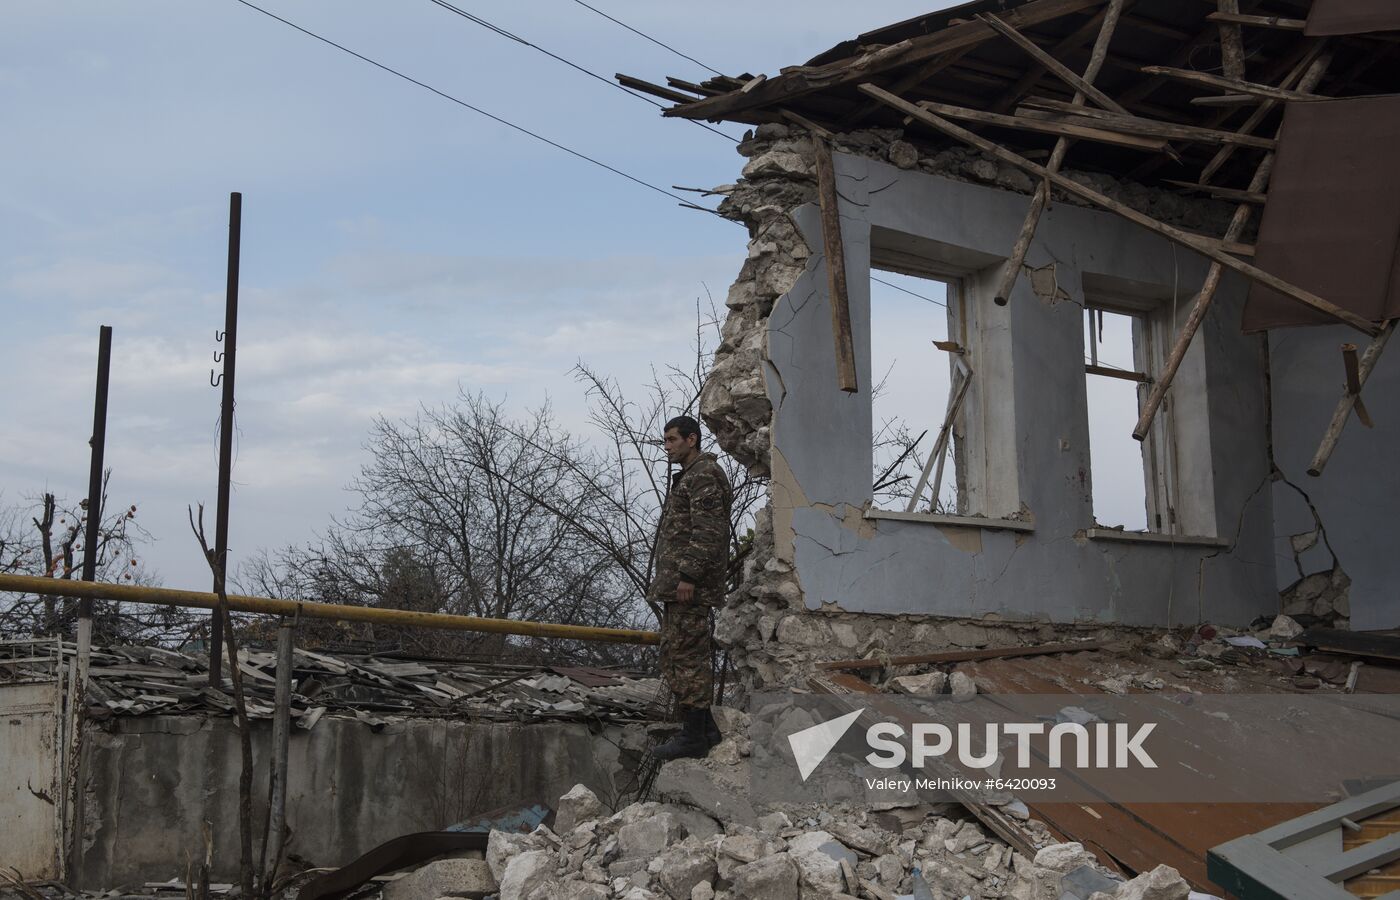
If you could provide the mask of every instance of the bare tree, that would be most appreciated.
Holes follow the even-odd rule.
[[[351,487],[361,497],[358,507],[310,547],[258,553],[239,570],[240,584],[257,593],[420,610],[626,628],[654,628],[660,615],[643,601],[651,576],[656,525],[670,475],[661,440],[664,421],[677,414],[694,413],[718,336],[718,318],[712,304],[707,315],[698,310],[693,359],[660,368],[637,400],[627,399],[617,381],[581,360],[573,370],[588,400],[592,434],[576,438],[558,425],[548,405],[515,418],[479,394],[463,393],[453,406],[423,410],[410,421],[377,420],[367,445],[371,458]],[[419,652],[509,652],[527,656],[543,648],[533,641],[340,626],[322,630],[316,640],[389,640]],[[743,467],[720,455],[735,487],[733,557],[744,554],[762,487]],[[646,658],[633,647],[554,641],[547,646],[552,659],[568,653],[595,662],[639,663]]]
[[[352,485],[361,502],[349,516],[332,524],[318,544],[303,550],[283,550],[276,558],[263,554],[240,573],[242,580],[316,599],[495,618],[527,619],[617,627],[637,627],[637,617],[616,564],[571,524],[588,514],[580,507],[589,495],[576,487],[582,473],[588,473],[587,452],[555,423],[547,406],[516,420],[508,419],[502,406],[466,393],[453,406],[423,410],[410,421],[377,420],[367,445],[371,458]],[[394,640],[423,652],[500,652],[506,645],[504,637],[393,629]],[[361,630],[357,636],[375,638],[385,635]]]
[[[0,508],[0,571],[66,580],[80,579],[84,564],[85,536],[89,512],[86,499],[73,503],[49,491],[24,504]],[[131,504],[112,510],[106,494],[112,472],[104,473],[95,568],[97,581],[154,584],[159,578],[145,566],[139,550],[150,538],[138,522],[136,505]],[[122,607],[107,601],[96,601],[93,610],[94,642],[146,641],[177,645],[187,639],[196,617],[174,608]],[[0,636],[60,634],[72,635],[76,626],[77,601],[52,595],[26,595],[0,594]]]

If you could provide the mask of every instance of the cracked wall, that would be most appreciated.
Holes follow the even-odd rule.
[[[1273,484],[1277,586],[1284,592],[1285,612],[1299,616],[1302,624],[1330,624],[1362,630],[1400,628],[1400,553],[1396,552],[1397,475],[1395,462],[1400,451],[1400,362],[1393,350],[1381,356],[1363,390],[1375,427],[1367,430],[1352,416],[1320,477],[1305,474],[1345,386],[1340,344],[1359,341],[1356,331],[1337,325],[1279,329],[1269,332],[1273,453],[1278,475]]]
[[[1055,198],[1026,257],[1027,270],[1006,308],[990,303],[990,288],[1024,218],[1029,178],[972,152],[954,149],[927,155],[889,130],[840,135],[835,158],[860,393],[838,390],[810,141],[782,126],[765,125],[739,146],[748,160],[742,181],[726,188],[720,211],[750,227],[750,253],[728,298],[724,340],[700,409],[723,448],[772,481],[743,584],[720,614],[717,633],[746,677],[761,683],[790,679],[811,659],[926,650],[975,638],[979,645],[1044,641],[1069,631],[1214,621],[1236,625],[1277,611],[1262,366],[1257,344],[1237,331],[1244,285],[1228,276],[1182,372],[1183,389],[1208,390],[1209,468],[1219,475],[1200,481],[1226,547],[1093,540],[1083,363],[1082,309],[1086,281],[1174,293],[1184,315],[1207,262],[1115,217]],[[872,250],[903,240],[900,251],[938,254],[940,266],[957,270],[978,295],[981,330],[996,332],[1009,348],[1010,371],[984,405],[1005,420],[1012,499],[991,512],[1033,529],[898,520],[871,516],[869,273]],[[1199,230],[1222,229],[1227,207],[1075,172],[1072,176],[1167,221]]]

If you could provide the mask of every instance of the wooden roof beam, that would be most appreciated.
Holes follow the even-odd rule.
[[[1046,73],[1044,66],[1037,62],[1033,62],[1029,70],[1020,77],[1011,88],[995,101],[990,108],[992,112],[1003,113],[1010,109],[1036,85]],[[1053,56],[1057,56],[1082,46],[1086,40],[1098,32],[1106,12],[1106,9],[1098,11],[1082,25],[1051,48],[1049,52]]]
[[[1030,117],[1009,116],[928,101],[919,101],[918,106],[947,117],[992,126],[1031,131],[1063,137],[1089,140],[1106,144],[1157,153],[1165,148],[1167,142],[1159,137],[1137,135],[1114,129],[1113,123],[1086,118],[1078,122],[1047,120]]]
[[[1214,22],[1301,32],[1306,27],[1306,20],[1273,16],[1249,15],[1220,11],[1207,15],[1207,20]]]
[[[1325,97],[1306,91],[1285,89],[1211,74],[1202,72],[1155,65],[1141,67],[1144,73],[1158,75],[1211,88],[1232,94],[1286,101],[1308,101],[1326,99]]]
[[[1017,238],[999,276],[997,288],[993,295],[995,304],[1006,305],[1017,280],[1040,218],[1050,199],[1050,188],[1048,179],[1040,182],[1037,186]],[[1128,0],[1110,0],[1081,79],[1090,85],[1096,78],[1107,55],[1112,38]],[[1048,173],[1058,173],[1071,144],[1069,139],[1062,136],[1057,140],[1045,167]],[[1083,107],[1086,99],[1084,93],[1075,91],[1071,103],[1073,107]]]
[[[1030,161],[995,143],[871,84],[861,84],[858,89],[897,110],[942,132],[1023,170],[1034,177],[1047,180],[1056,187],[1093,205],[1110,212],[1213,260],[1223,268],[1228,268],[1312,308],[1322,311],[1368,335],[1376,335],[1380,329],[1361,317],[1305,290],[1224,252],[1214,242],[1166,224],[1062,175]]]
[[[770,79],[744,94],[733,92],[663,110],[665,116],[716,120],[731,119],[753,109],[773,104],[787,105],[802,96],[821,90],[866,82],[883,72],[925,62],[945,53],[989,40],[996,35],[983,22],[968,22],[905,41],[877,53],[794,71]],[[1005,21],[1014,27],[1029,27],[1104,4],[1105,0],[1033,0],[1005,13]]]
[[[1045,51],[1015,28],[992,13],[978,15],[979,20],[987,24],[1027,53],[1050,73],[1103,108],[1129,115],[1127,110]]]

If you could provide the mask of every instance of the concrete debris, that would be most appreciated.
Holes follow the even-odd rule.
[[[1190,886],[1180,875],[1176,869],[1166,865],[1160,865],[1150,871],[1140,875],[1123,885],[1111,896],[1118,900],[1186,900],[1191,892]]]
[[[559,833],[567,833],[573,831],[576,825],[601,817],[604,813],[604,807],[594,792],[584,785],[579,784],[562,796],[556,809],[555,830]]]
[[[1267,633],[1269,637],[1284,640],[1290,640],[1303,632],[1303,627],[1287,615],[1279,615],[1274,620]]]
[[[896,692],[920,696],[931,696],[941,694],[948,681],[948,676],[940,671],[936,671],[919,675],[912,675],[898,676],[892,679],[890,685]]]
[[[1059,888],[1061,892],[1060,900],[1087,900],[1096,893],[1112,894],[1120,888],[1121,882],[1105,875],[1092,865],[1084,865],[1071,870],[1061,878]]]
[[[480,899],[494,893],[498,890],[498,882],[487,862],[479,858],[441,859],[423,866],[404,877],[385,884],[382,900],[436,900],[443,897]]]
[[[648,801],[630,804],[610,815],[600,810],[557,834],[542,826],[530,834],[491,833],[486,863],[500,874],[500,900],[543,898],[622,898],[668,900],[792,900],[823,898],[916,896],[915,870],[920,871],[934,897],[1030,900],[1087,900],[1090,891],[1119,886],[1080,844],[1052,844],[1043,826],[1030,831],[1045,835],[1043,847],[1032,860],[985,832],[974,819],[958,817],[959,806],[926,804],[906,818],[846,804],[795,806],[742,821],[710,818],[710,807]],[[591,806],[583,789],[574,788],[559,803],[581,813]],[[682,760],[664,764],[658,782],[675,766],[696,775],[696,766],[714,768],[710,760]],[[1162,873],[1133,883],[1155,891],[1170,889],[1171,880]],[[1176,895],[1147,892],[1131,896],[1152,900]]]
[[[546,850],[531,850],[509,858],[499,884],[500,900],[530,900],[540,888],[546,887],[552,879],[555,867],[551,853]]]
[[[975,682],[967,673],[960,671],[954,671],[949,678],[950,693],[955,701],[966,700],[976,695],[977,689]]]

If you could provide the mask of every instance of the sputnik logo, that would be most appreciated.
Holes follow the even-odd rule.
[[[788,738],[802,781],[806,781],[810,775],[825,758],[850,727],[865,710],[860,709],[790,734]]]

